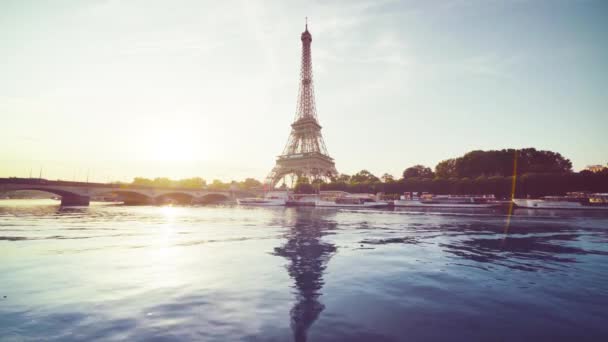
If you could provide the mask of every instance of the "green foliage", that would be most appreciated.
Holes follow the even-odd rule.
[[[172,180],[166,177],[162,177],[156,178],[152,180],[147,178],[139,177],[135,177],[131,184],[139,186],[162,187],[190,188],[203,188],[206,184],[205,180],[199,177],[190,178],[178,180]]]
[[[178,187],[185,188],[201,188],[205,187],[206,183],[207,182],[203,179],[199,177],[192,177],[194,178],[189,178],[176,181]]]
[[[391,183],[395,181],[393,176],[387,173],[384,173],[381,178],[382,182],[387,183]]]
[[[431,168],[423,166],[424,165],[415,165],[404,170],[403,175],[404,179],[417,177],[420,178],[433,178],[434,174]]]
[[[537,150],[533,148],[519,149],[521,150],[510,149],[483,151],[479,150],[468,152],[463,156],[458,158],[445,160],[437,164],[435,171],[436,176],[440,178],[463,177],[476,178],[480,176],[500,176],[505,177],[512,176],[514,172],[514,163],[517,158],[517,168],[516,173],[520,175],[528,173],[568,173],[572,171],[572,166],[571,162],[560,154],[552,151]]]
[[[511,194],[513,176],[493,176],[489,177],[482,176],[472,179],[467,177],[463,178],[420,178],[416,177],[405,179],[390,183],[338,183],[334,182],[322,185],[320,190],[338,190],[356,193],[361,192],[369,193],[384,192],[388,194],[401,194],[405,192],[427,192],[437,194],[493,194],[500,198],[509,198]],[[608,192],[608,172],[602,173],[583,172],[577,173],[529,173],[515,178],[516,183],[515,192],[516,197],[537,197],[551,195],[563,195],[568,192],[578,191],[601,192]]]
[[[303,194],[311,194],[315,192],[315,187],[310,182],[308,178],[306,177],[298,177],[294,190],[296,193]]]
[[[368,171],[366,170],[361,170],[361,171],[350,177],[350,183],[366,183],[368,184],[380,182],[380,179]]]
[[[494,151],[472,151],[461,157],[442,161],[435,168],[435,174],[430,168],[420,165],[415,165],[404,170],[402,179],[396,180],[386,172],[380,179],[367,170],[363,170],[351,176],[342,174],[328,183],[318,180],[311,182],[307,177],[299,177],[294,190],[298,193],[314,193],[320,190],[339,190],[354,193],[369,193],[384,192],[388,194],[400,194],[404,192],[428,192],[438,194],[493,194],[498,197],[507,198],[511,196],[513,177],[514,159],[517,158],[517,167],[515,181],[516,196],[521,197],[531,196],[558,195],[573,191],[608,192],[608,169],[597,173],[586,171],[573,174],[570,161],[557,153],[549,151],[539,151],[533,148],[519,150],[509,149]],[[258,190],[263,188],[263,184],[256,179],[248,178],[240,182],[224,183],[217,179],[207,186],[205,180],[198,177],[174,181],[167,178],[150,179],[138,177],[133,180],[132,185],[147,186],[196,188],[206,187],[211,190],[228,190],[236,188],[244,190]]]
[[[206,188],[210,190],[229,190],[237,188],[243,190],[255,190],[260,189],[264,186],[261,182],[253,178],[246,178],[244,181],[238,182],[233,181],[225,183],[217,179],[213,180],[211,184],[207,185],[206,181],[199,177],[188,178],[179,180],[172,180],[166,177],[156,178],[152,180],[147,178],[140,177],[136,177],[131,184],[139,186],[160,187],[167,187],[182,188],[197,189]]]
[[[509,149],[494,151],[472,151],[459,158],[445,160],[437,164],[434,175],[430,168],[418,164],[403,171],[403,179],[395,181],[388,177],[382,176],[383,183],[366,169],[350,177],[342,175],[331,182],[321,186],[321,190],[339,190],[351,192],[364,192],[368,193],[383,192],[387,194],[399,194],[405,192],[428,192],[438,194],[493,194],[498,197],[507,198],[511,196],[512,185],[515,177],[515,195],[519,197],[537,197],[547,195],[558,195],[574,191],[608,192],[608,170],[597,173],[586,171],[573,174],[571,162],[560,154],[550,151],[540,151],[533,148],[527,148],[519,150]],[[515,157],[517,160],[516,176],[513,175]]]
[[[253,178],[247,178],[243,181],[238,183],[238,187],[242,189],[249,190],[262,188],[263,184],[259,181]]]
[[[153,182],[154,186],[161,187],[168,187],[175,186],[172,181],[168,178],[164,177],[158,177],[153,180]]]
[[[452,178],[457,176],[456,167],[456,159],[447,159],[449,160],[440,161],[435,168],[435,173],[436,177],[444,179]]]
[[[340,174],[339,176],[332,180],[332,183],[343,183],[345,184],[350,182],[350,176],[346,174]]]
[[[145,178],[141,177],[135,177],[131,184],[133,185],[144,186],[152,186],[154,185],[152,180],[150,179]]]
[[[207,188],[210,190],[229,190],[230,188],[231,183],[224,183],[220,180],[216,179],[214,179],[211,184],[209,184]]]

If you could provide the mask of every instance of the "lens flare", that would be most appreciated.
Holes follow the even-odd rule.
[[[516,192],[517,174],[517,162],[518,156],[517,151],[515,149],[513,159],[513,171],[511,188],[510,197],[510,201],[508,209],[506,221],[504,231],[504,235],[503,244],[508,234],[511,218],[513,212],[515,192]]]

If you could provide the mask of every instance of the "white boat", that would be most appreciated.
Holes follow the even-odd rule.
[[[498,200],[492,195],[434,195],[426,193],[422,194],[422,196],[417,196],[412,193],[406,192],[399,200],[395,200],[393,203],[395,207],[437,208],[493,208],[502,207],[508,205],[510,201],[502,201]]]
[[[289,198],[288,192],[268,192],[264,197],[246,198],[241,199],[237,199],[237,203],[240,205],[255,206],[285,206]]]
[[[300,207],[301,206],[309,207],[314,206],[319,196],[320,195],[314,194],[294,194],[290,195],[288,200],[286,204],[288,206]]]
[[[596,194],[569,194],[566,196],[546,196],[539,199],[515,199],[513,200],[517,207],[533,209],[561,209],[588,210],[608,210],[608,193],[598,193]]]
[[[323,193],[315,201],[315,206],[318,207],[351,208],[379,208],[388,207],[389,203],[385,201],[380,201],[377,196],[369,194],[351,194],[343,192],[328,192]]]

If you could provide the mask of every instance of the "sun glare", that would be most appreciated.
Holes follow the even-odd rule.
[[[194,161],[203,160],[208,157],[206,152],[202,147],[202,142],[196,140],[194,134],[184,133],[182,136],[177,135],[165,136],[161,138],[149,139],[144,139],[147,143],[141,145],[139,150],[142,151],[140,158],[145,160],[162,161]]]
[[[165,218],[167,218],[170,222],[175,217],[177,208],[173,207],[172,203],[161,207],[161,212]]]
[[[173,140],[162,140],[152,153],[153,155],[151,159],[163,161],[192,161],[197,159],[197,156],[192,145],[188,144],[182,144],[181,142]]]

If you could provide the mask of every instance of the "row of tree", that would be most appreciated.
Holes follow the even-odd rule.
[[[537,197],[549,195],[562,195],[568,192],[580,191],[599,192],[608,192],[608,172],[596,173],[583,171],[578,173],[530,173],[520,176],[495,176],[489,177],[481,176],[473,179],[469,178],[423,178],[413,177],[391,182],[382,182],[360,183],[353,182],[347,183],[341,182],[319,183],[301,186],[299,182],[295,191],[302,192],[308,192],[312,190],[338,190],[356,193],[373,193],[382,192],[395,195],[407,192],[427,192],[437,194],[493,194],[498,197],[505,198],[510,197],[513,189],[516,197]]]
[[[162,177],[151,179],[140,177],[136,177],[131,183],[131,185],[157,187],[165,187],[163,188],[171,187],[178,188],[201,189],[203,188],[211,190],[228,190],[233,189],[247,190],[258,189],[262,187],[262,183],[256,179],[248,178],[243,181],[237,182],[238,181],[225,182],[215,179],[209,185],[203,178],[197,177],[175,180],[164,177]]]
[[[145,178],[141,177],[135,177],[131,184],[139,186],[160,187],[190,188],[202,188],[206,186],[206,181],[199,177],[188,178],[186,179],[174,180],[164,177],[159,177],[152,179]]]
[[[404,170],[401,179],[395,180],[390,174],[384,174],[379,178],[365,169],[353,175],[341,175],[327,183],[317,181],[312,184],[305,179],[296,183],[296,191],[303,192],[314,190],[339,190],[351,192],[384,192],[388,194],[399,194],[405,192],[429,192],[439,194],[493,194],[499,197],[509,197],[514,190],[516,196],[530,196],[559,195],[575,191],[608,192],[608,168],[598,173],[584,171],[577,173],[572,172],[572,162],[556,152],[526,148],[483,151],[473,151],[457,158],[445,160],[437,164],[434,171],[430,168],[422,165],[415,165]]]
[[[573,173],[571,162],[558,153],[531,148],[484,151],[472,151],[458,158],[445,160],[437,164],[434,170],[422,165],[415,165],[404,170],[400,179],[395,179],[392,175],[384,173],[380,178],[366,170],[350,175],[342,174],[328,182],[316,180],[312,182],[303,176],[298,179],[294,191],[301,193],[311,193],[321,190],[338,190],[356,193],[371,193],[382,192],[396,195],[406,192],[428,192],[438,194],[493,194],[498,197],[509,197],[514,190],[517,197],[552,195],[559,195],[574,191],[608,192],[608,168],[601,172],[595,173],[587,171]],[[208,184],[203,178],[196,177],[179,180],[173,180],[166,178],[135,178],[132,185],[164,187],[195,188],[206,188],[212,190],[262,190],[264,185],[259,181],[250,177],[242,181],[223,182],[217,179]]]
[[[515,174],[520,175],[530,173],[567,173],[572,172],[572,163],[560,154],[552,151],[540,151],[533,148],[517,149],[509,149],[485,151],[478,150],[470,152],[459,158],[445,160],[437,164],[435,168],[435,175],[440,178],[461,178],[465,177],[474,178],[481,176],[491,177],[492,176],[511,176]]]

